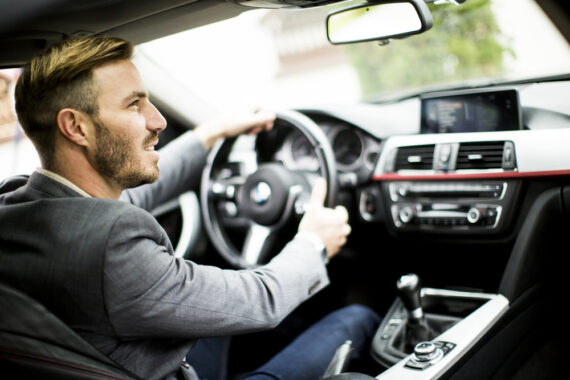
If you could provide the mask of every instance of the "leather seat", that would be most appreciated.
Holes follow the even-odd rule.
[[[139,379],[116,364],[93,347],[83,339],[43,306],[25,294],[7,285],[0,283],[0,376],[4,379],[12,378],[71,379]]]

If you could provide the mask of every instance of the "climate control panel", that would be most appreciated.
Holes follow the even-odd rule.
[[[396,227],[401,227],[405,225],[443,226],[452,227],[465,227],[494,228],[499,222],[502,209],[501,206],[489,204],[460,204],[438,203],[404,203],[392,205],[391,211],[393,222]]]
[[[388,202],[386,209],[390,215],[390,223],[398,230],[407,231],[455,233],[479,233],[499,232],[503,230],[507,222],[508,216],[507,212],[512,209],[519,185],[518,181],[400,181],[382,182],[382,188],[383,198]]]

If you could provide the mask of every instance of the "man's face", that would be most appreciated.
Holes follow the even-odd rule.
[[[93,74],[98,98],[99,113],[92,120],[95,130],[96,144],[93,157],[93,165],[101,176],[124,189],[129,188],[156,181],[159,175],[158,164],[159,154],[153,149],[158,141],[158,132],[166,127],[166,121],[149,100],[148,95],[136,68],[130,60],[125,60],[104,65],[94,70]]]
[[[153,146],[158,139],[158,132],[152,132],[143,142],[142,148],[130,135],[114,132],[95,118],[93,122],[95,126],[96,136],[95,167],[99,173],[107,178],[111,178],[124,189],[138,186],[143,184],[155,182],[158,178],[159,174],[158,165],[158,156],[150,162],[145,162],[144,155],[139,151],[146,147]]]

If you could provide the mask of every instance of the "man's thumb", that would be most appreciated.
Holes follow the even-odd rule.
[[[323,207],[326,197],[327,187],[327,181],[323,178],[318,178],[315,182],[312,190],[310,203],[310,207]]]

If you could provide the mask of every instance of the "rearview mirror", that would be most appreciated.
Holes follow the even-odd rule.
[[[381,2],[366,3],[332,13],[327,16],[327,37],[332,44],[340,44],[396,38],[402,38],[414,34],[418,34],[430,29],[434,23],[430,12],[423,0],[389,0]]]

